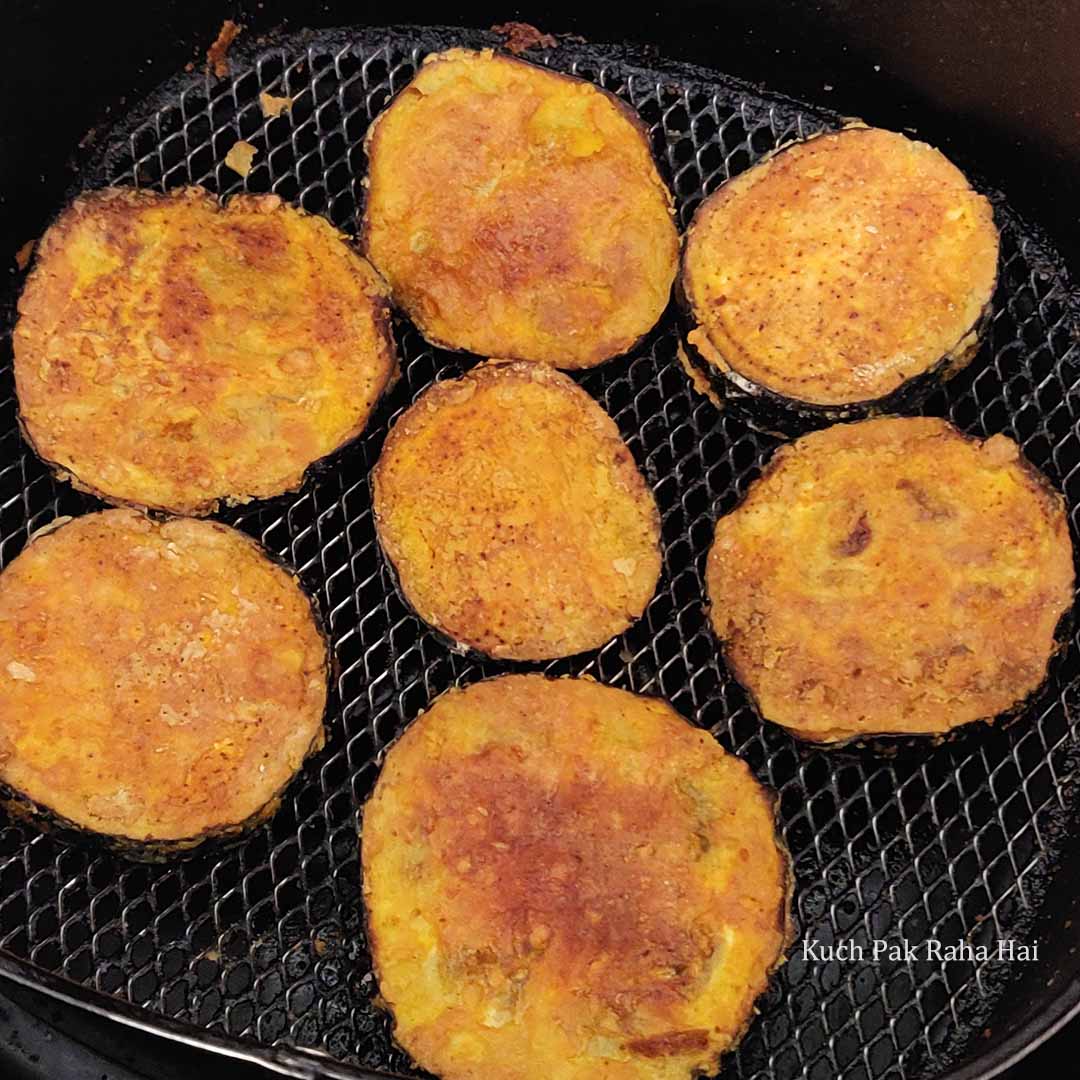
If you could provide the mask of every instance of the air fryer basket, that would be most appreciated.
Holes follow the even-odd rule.
[[[614,417],[656,493],[663,519],[664,573],[643,620],[597,652],[542,667],[668,698],[681,713],[710,730],[779,793],[779,817],[797,872],[796,914],[802,938],[822,941],[928,938],[990,946],[1003,939],[1040,943],[1039,963],[904,961],[806,963],[797,945],[760,1006],[761,1015],[722,1071],[724,1077],[890,1080],[981,1075],[979,1062],[1002,1061],[1033,1019],[1043,1028],[1077,1003],[1076,861],[1064,852],[1077,833],[1076,773],[1080,740],[1080,638],[1073,628],[1045,687],[1017,722],[966,729],[945,743],[901,743],[891,750],[810,750],[758,717],[720,662],[703,607],[703,566],[715,518],[733,507],[780,440],[719,411],[692,390],[676,356],[676,319],[670,310],[658,330],[628,356],[578,378]],[[322,1051],[327,1075],[356,1076],[358,1068],[417,1076],[378,1008],[362,926],[357,814],[374,781],[382,748],[442,690],[516,667],[454,654],[408,611],[377,551],[367,480],[391,421],[433,380],[457,375],[475,359],[432,349],[404,320],[396,326],[404,374],[361,438],[314,473],[299,494],[221,514],[295,566],[322,608],[339,665],[326,747],[289,791],[277,816],[234,847],[214,846],[160,866],[132,864],[83,839],[52,835],[14,817],[0,818],[0,971],[152,1029],[308,1076],[314,1067],[302,1050]],[[354,234],[362,201],[363,135],[372,117],[408,82],[424,54],[454,44],[495,44],[484,31],[404,28],[295,34],[234,47],[227,79],[189,71],[166,84],[88,147],[79,186],[119,183],[159,188],[197,182],[218,193],[274,191]],[[988,339],[973,365],[932,397],[922,411],[948,417],[971,435],[1007,432],[1066,495],[1074,535],[1080,503],[1080,308],[1058,255],[1039,232],[991,191],[1003,238],[1000,280]],[[533,58],[596,81],[633,105],[650,126],[654,151],[676,197],[681,227],[707,192],[778,144],[842,123],[838,116],[706,71],[612,47],[565,42]],[[8,335],[4,340],[0,457],[0,564],[12,560],[30,533],[59,515],[83,513],[99,504],[52,478],[23,442],[17,427]],[[259,151],[246,180],[224,165],[225,153],[241,137]],[[268,120],[258,104],[260,91],[293,97],[292,109]]]

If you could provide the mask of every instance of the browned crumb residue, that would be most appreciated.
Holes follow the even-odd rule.
[[[15,253],[15,259],[16,265],[19,271],[25,270],[31,259],[36,243],[36,239],[31,239],[24,243]]]
[[[224,78],[229,75],[230,71],[227,54],[231,45],[244,27],[227,18],[223,23],[215,40],[206,52],[207,67],[217,78]]]
[[[492,32],[504,36],[504,47],[516,56],[531,48],[540,47],[552,48],[558,44],[555,37],[540,30],[528,23],[513,21],[497,24],[491,27]]]

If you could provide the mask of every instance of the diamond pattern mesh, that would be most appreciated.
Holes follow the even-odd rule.
[[[327,746],[289,791],[277,816],[239,843],[148,867],[0,816],[0,948],[28,963],[148,1010],[230,1036],[321,1050],[347,1063],[417,1075],[372,1002],[374,987],[362,924],[356,816],[377,774],[380,751],[416,713],[447,687],[504,671],[508,665],[454,655],[405,607],[377,550],[367,481],[390,422],[432,380],[458,375],[473,359],[433,350],[403,321],[397,327],[404,375],[361,438],[316,472],[299,494],[222,515],[294,565],[321,605],[338,663]],[[796,914],[803,934],[823,941],[929,936],[982,944],[1024,935],[1037,912],[1053,860],[1074,813],[1064,793],[1076,771],[1078,638],[1074,633],[1048,685],[1019,722],[896,753],[810,751],[759,718],[718,660],[702,606],[702,572],[714,518],[734,506],[779,440],[720,413],[692,391],[677,361],[672,316],[630,356],[579,378],[614,417],[656,492],[663,519],[664,573],[643,620],[595,653],[545,666],[552,673],[588,673],[606,683],[667,697],[683,714],[709,729],[779,792],[779,819],[797,871]],[[256,45],[221,82],[196,73],[177,78],[99,144],[86,169],[87,184],[112,182],[160,188],[195,182],[219,193],[272,191],[355,232],[365,164],[360,142],[370,120],[411,77],[423,53],[451,43],[443,31],[311,34]],[[991,1021],[1008,981],[994,962],[807,963],[794,957],[777,976],[746,1039],[724,1067],[724,1077],[876,1080],[937,1076],[968,1036]],[[1067,495],[1074,533],[1080,511],[1080,350],[1076,343],[1075,302],[1056,256],[998,199],[1003,238],[1002,271],[989,338],[976,362],[924,407],[975,435],[1008,432]],[[636,67],[620,54],[566,44],[548,54],[547,62],[598,82],[631,103],[644,117],[685,227],[703,195],[780,143],[836,124],[838,118],[693,69]],[[28,534],[56,516],[83,512],[97,503],[51,478],[18,435],[7,336],[0,397],[0,564],[16,556]],[[223,164],[238,137],[259,151],[246,181]],[[260,91],[293,98],[292,109],[268,120],[258,102]],[[462,31],[454,43],[485,43],[486,35]]]

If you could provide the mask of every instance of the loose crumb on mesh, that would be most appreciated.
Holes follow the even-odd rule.
[[[244,178],[248,176],[252,168],[254,159],[258,150],[252,145],[244,140],[238,140],[230,149],[225,157],[225,165]]]
[[[275,96],[267,92],[261,92],[259,96],[260,105],[265,118],[272,119],[278,117],[285,111],[290,109],[294,100],[290,97]]]

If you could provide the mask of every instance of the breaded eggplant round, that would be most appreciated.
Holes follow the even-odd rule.
[[[864,127],[852,127],[789,146],[722,186],[699,207],[686,239],[681,282],[691,324],[688,336],[695,357],[723,394],[750,395],[759,405],[836,419],[888,409],[915,398],[973,359],[995,286],[999,244],[991,205],[937,149],[892,132]]]
[[[198,515],[212,511],[218,503],[270,497],[299,487],[306,468],[360,433],[379,395],[397,371],[384,287],[368,264],[326,220],[287,206],[276,196],[235,196],[224,206],[202,189],[187,188],[164,195],[133,189],[108,189],[78,198],[45,233],[21,298],[14,338],[16,380],[21,421],[34,450],[84,488],[112,502]]]
[[[671,197],[652,159],[648,133],[636,113],[612,95],[587,82],[504,55],[456,49],[428,57],[415,78],[377,119],[368,133],[369,181],[363,231],[366,253],[391,286],[394,299],[433,344],[488,356],[545,362],[563,368],[588,368],[627,351],[656,324],[667,304],[677,269],[679,245]]]
[[[322,746],[327,683],[327,648],[311,603],[290,574],[271,560],[253,540],[224,525],[189,519],[152,520],[133,510],[118,509],[89,514],[36,537],[0,576],[0,779],[15,795],[16,803],[109,837],[150,857],[255,823],[276,808],[278,797],[307,755]]]
[[[373,475],[374,514],[380,543],[407,601],[423,619],[457,643],[498,658],[534,661],[565,656],[602,645],[637,620],[654,594],[660,570],[659,515],[653,495],[611,418],[566,375],[542,365],[491,361],[457,379],[432,385],[394,424]]]
[[[789,940],[789,862],[775,831],[772,800],[742,761],[724,752],[708,732],[692,727],[666,703],[586,681],[514,674],[443,694],[392,746],[363,816],[362,861],[370,940],[381,995],[396,1022],[395,1037],[419,1065],[448,1080],[595,1080],[681,1080],[702,1071],[711,1075],[720,1055],[737,1043]]]
[[[814,742],[838,742],[871,735],[942,734],[970,721],[989,720],[1019,705],[1042,684],[1057,645],[1056,629],[1074,599],[1073,553],[1063,501],[1004,434],[977,442],[938,418],[884,418],[828,428],[781,448],[738,508],[718,521],[706,573],[712,623],[736,678],[752,692],[763,716]]]

